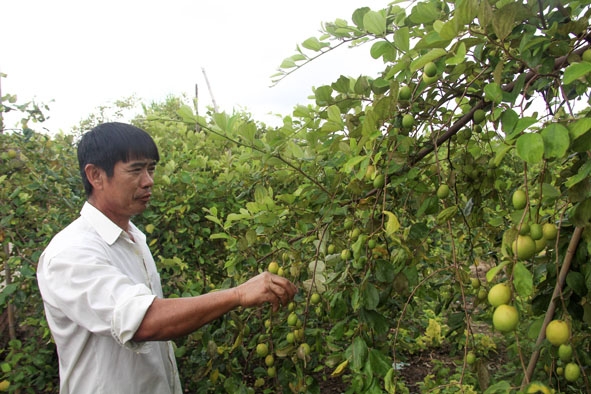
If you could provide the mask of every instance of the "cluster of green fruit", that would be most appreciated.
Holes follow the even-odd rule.
[[[565,366],[559,365],[556,370],[557,375],[562,376],[569,382],[573,382],[579,379],[581,372],[579,365],[572,360],[573,356],[573,349],[571,344],[569,343],[571,334],[569,324],[562,320],[552,320],[547,326],[545,332],[547,340],[555,347],[557,347],[557,354],[561,364]]]
[[[556,239],[558,230],[555,224],[548,222],[542,224],[535,222],[530,222],[524,219],[517,226],[518,233],[511,245],[512,253],[520,260],[527,260],[533,257],[544,249],[548,242]],[[512,194],[512,202],[514,209],[519,210],[525,209],[527,205],[527,196],[524,190],[518,189]]]
[[[272,352],[270,347],[266,340],[267,336],[262,336],[255,348],[255,352],[258,357],[263,360],[266,368],[268,377],[273,378],[277,375],[276,357],[285,357],[290,354],[299,359],[308,361],[310,357],[311,349],[310,345],[305,341],[305,330],[302,320],[296,311],[296,303],[292,301],[288,305],[283,318],[288,328],[287,332],[284,337],[280,338],[278,342],[273,341],[278,345],[274,347],[275,353]],[[319,293],[315,292],[310,295],[309,303],[316,308],[315,311],[319,316],[322,312],[321,304],[322,298]],[[271,261],[267,267],[268,272],[284,277],[285,271],[281,265],[276,261]],[[271,319],[267,319],[264,323],[265,329],[269,332],[272,328],[272,323]]]
[[[494,328],[499,331],[505,333],[513,331],[517,326],[519,319],[519,314],[517,310],[514,306],[509,304],[512,297],[512,292],[510,286],[505,283],[497,283],[489,291],[487,296],[489,304],[494,308],[494,310],[492,319]]]
[[[423,68],[422,78],[425,83],[429,85],[433,83],[439,79],[438,73],[438,69],[437,65],[433,62],[427,62]],[[403,102],[406,102],[412,99],[413,92],[410,86],[404,85],[399,88],[398,95],[398,99]],[[414,126],[415,122],[415,116],[411,113],[406,113],[402,115],[401,124],[402,128],[406,129],[410,129]]]

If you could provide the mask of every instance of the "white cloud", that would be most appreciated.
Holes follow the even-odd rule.
[[[3,80],[3,93],[17,94],[21,100],[51,101],[49,129],[67,129],[102,105],[133,95],[146,102],[163,100],[168,95],[194,95],[195,83],[199,85],[200,107],[212,104],[202,70],[206,71],[217,104],[222,110],[247,109],[259,120],[266,112],[288,114],[297,103],[306,104],[312,87],[331,82],[341,74],[357,76],[361,73],[371,75],[384,66],[369,56],[369,46],[332,53],[300,70],[271,89],[271,77],[283,59],[294,54],[296,45],[312,36],[318,36],[321,23],[339,18],[350,21],[352,12],[359,7],[368,6],[377,9],[385,6],[387,1],[355,0],[305,0],[286,2],[263,0],[241,1],[201,1],[187,0],[151,1],[68,1],[20,0],[4,3],[0,20],[4,37],[11,37],[3,42],[0,70],[9,76]]]

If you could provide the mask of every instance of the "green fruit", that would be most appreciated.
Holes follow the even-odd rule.
[[[431,84],[437,81],[438,79],[437,75],[431,77],[429,76],[425,73],[423,73],[422,77],[424,82],[428,84]]]
[[[275,377],[276,375],[276,367],[274,366],[270,366],[272,367],[268,367],[267,372],[268,376],[271,377]]]
[[[517,309],[513,306],[504,304],[498,306],[495,310],[493,314],[493,325],[496,330],[503,332],[509,332],[514,330],[517,326],[519,319],[519,315]]]
[[[512,292],[509,286],[503,283],[500,283],[493,286],[488,293],[488,300],[491,306],[496,307],[501,306],[499,305],[507,304],[511,299]]]
[[[268,367],[270,367],[274,365],[274,356],[272,354],[268,354],[265,358],[265,365]]]
[[[547,240],[543,238],[540,239],[535,241],[536,249],[536,253],[538,253],[542,251],[546,246],[547,244]]]
[[[334,254],[335,250],[335,246],[334,244],[330,244],[327,248],[327,253],[330,254]]]
[[[555,346],[559,346],[567,343],[570,337],[570,329],[568,325],[565,321],[559,320],[553,320],[547,325],[545,333],[548,340],[551,344]]]
[[[399,95],[398,96],[399,100],[403,100],[405,101],[410,99],[412,95],[412,91],[410,87],[408,86],[402,86],[399,91]]]
[[[564,376],[567,381],[572,382],[573,382],[579,379],[581,371],[579,365],[575,363],[572,362],[567,364],[564,368]]]
[[[514,209],[519,210],[525,208],[527,200],[527,198],[526,194],[523,190],[519,189],[513,193],[512,198],[512,202]]]
[[[519,228],[519,234],[521,235],[525,235],[529,234],[530,230],[530,226],[528,222],[523,222]]]
[[[376,170],[375,166],[370,164],[371,165],[368,165],[366,170],[365,177],[366,180],[371,180],[375,177],[376,171]]]
[[[286,336],[286,341],[290,344],[294,343],[295,341],[295,334],[292,332],[288,332]]]
[[[310,298],[310,302],[311,304],[316,305],[321,301],[321,297],[320,294],[316,293],[313,293]]]
[[[532,223],[529,228],[529,233],[531,237],[534,241],[537,241],[543,238],[543,229],[541,224],[537,223]]]
[[[383,187],[385,183],[385,179],[383,174],[377,174],[374,179],[373,184],[374,188],[378,189]]]
[[[477,278],[472,278],[470,279],[472,288],[477,289],[479,289],[481,285],[481,283],[479,279]]]
[[[266,357],[268,353],[269,350],[267,344],[263,343],[259,343],[256,347],[256,354],[260,357]]]
[[[428,62],[424,67],[424,73],[429,77],[434,77],[437,73],[437,67],[435,63],[433,62]]]
[[[473,120],[475,124],[479,124],[483,122],[485,120],[486,116],[486,115],[485,111],[481,109],[477,109],[474,113],[473,116]]]
[[[569,362],[571,360],[573,352],[572,346],[568,344],[561,344],[558,349],[558,355],[561,361],[565,362]]]
[[[269,263],[268,267],[268,271],[273,274],[277,274],[279,270],[279,264],[275,261],[273,261]]]
[[[543,225],[542,230],[543,234],[543,238],[547,240],[554,240],[556,239],[558,230],[555,224],[548,222]]]
[[[584,51],[582,55],[582,60],[587,62],[591,62],[591,49],[588,49]]]
[[[469,351],[466,357],[466,361],[468,365],[473,365],[476,360],[476,356],[473,351]]]
[[[377,245],[377,241],[374,239],[369,239],[367,244],[368,248],[372,249],[376,247]]]
[[[448,197],[450,192],[450,189],[448,185],[446,184],[441,184],[437,190],[437,197],[440,199],[444,199]]]
[[[13,159],[17,157],[17,152],[13,149],[9,149],[7,153],[9,159]]]
[[[348,249],[343,249],[341,253],[341,259],[345,261],[349,259],[351,256],[351,251]]]
[[[347,230],[352,228],[354,223],[353,224],[353,220],[350,218],[346,218],[343,225],[345,230],[346,228]]]
[[[512,242],[512,250],[519,260],[526,260],[532,258],[536,253],[536,244],[534,240],[528,235],[518,235],[516,239]]]
[[[296,326],[298,321],[298,317],[296,313],[294,312],[293,312],[288,315],[287,322],[289,326]]]
[[[402,124],[403,128],[411,128],[414,124],[414,118],[412,114],[405,114],[402,119]]]
[[[481,301],[487,299],[488,293],[485,288],[481,287],[478,292],[477,294],[477,298]]]

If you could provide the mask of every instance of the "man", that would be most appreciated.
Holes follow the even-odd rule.
[[[237,307],[247,307],[271,303],[274,309],[289,302],[297,291],[296,287],[284,278],[265,272],[234,288],[188,298],[163,298],[159,275],[143,234],[130,220],[132,216],[142,213],[150,201],[154,171],[160,157],[155,142],[146,132],[134,126],[120,123],[104,123],[83,135],[78,147],[78,160],[87,198],[79,217],[54,237],[40,258],[37,275],[48,323],[57,347],[60,373],[60,393],[153,394],[178,394],[182,392],[173,351],[170,340],[188,334]]]

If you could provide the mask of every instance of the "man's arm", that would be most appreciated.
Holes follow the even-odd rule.
[[[148,309],[143,320],[133,338],[135,342],[169,340],[189,334],[204,325],[220,317],[226,313],[240,306],[249,307],[260,305],[266,303],[271,303],[275,311],[282,305],[286,305],[297,293],[297,289],[288,279],[265,272],[236,287],[193,297],[161,299],[156,298]]]

